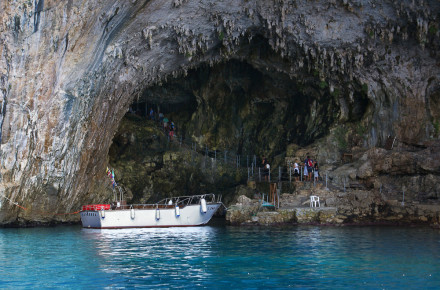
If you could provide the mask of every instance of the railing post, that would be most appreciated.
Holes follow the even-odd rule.
[[[281,181],[281,166],[279,166],[279,181]]]
[[[271,172],[270,167],[268,173],[268,178],[270,184],[271,178]]]
[[[250,169],[251,168],[247,167],[248,171],[248,179],[247,179],[249,182],[250,178]]]
[[[404,203],[405,194],[404,196],[405,191],[403,189],[402,193],[403,197],[402,202],[402,206],[404,206],[404,205],[405,201]]]
[[[303,168],[301,165],[300,170],[300,179],[302,183],[303,180]]]
[[[289,181],[291,184],[291,176],[292,178],[291,169],[292,169],[290,165],[289,167]]]
[[[214,158],[215,156],[214,160],[216,161],[216,150],[215,148],[214,155],[215,155]]]
[[[314,182],[314,188],[316,185],[316,179],[314,175],[314,171],[313,170],[312,174]]]
[[[277,190],[277,208],[279,208],[280,204],[280,196],[281,188],[281,184],[280,182],[279,190]]]
[[[259,182],[261,182],[261,169],[259,166],[258,168]]]

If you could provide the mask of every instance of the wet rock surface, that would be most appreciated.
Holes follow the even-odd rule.
[[[2,198],[0,220],[2,224],[48,223],[77,221],[79,216],[62,214],[76,211],[83,204],[110,200],[113,195],[104,171],[111,162],[119,168],[134,200],[146,200],[158,194],[178,194],[177,180],[189,180],[185,186],[196,191],[207,184],[199,169],[191,174],[177,167],[173,171],[162,165],[173,160],[184,163],[183,157],[171,154],[169,159],[148,153],[140,160],[118,162],[111,149],[112,143],[128,144],[132,133],[119,132],[120,125],[132,103],[176,104],[187,112],[176,117],[185,133],[201,146],[228,148],[240,153],[255,147],[254,154],[270,155],[276,164],[283,164],[292,144],[305,151],[292,155],[301,157],[316,148],[316,155],[335,180],[347,174],[354,180],[360,180],[367,188],[392,192],[403,183],[409,196],[423,194],[422,200],[438,200],[439,150],[434,143],[439,137],[439,53],[440,49],[438,17],[440,6],[438,1],[240,1],[87,1],[23,1],[1,1],[0,30],[0,104],[1,143],[0,194]],[[400,152],[382,152],[374,147],[383,147],[389,135],[397,137]],[[132,176],[151,175],[153,167],[156,175],[163,174],[159,185],[146,178],[145,182],[136,182]],[[337,165],[342,152],[353,151],[355,162],[344,167]],[[154,132],[146,131],[144,141],[153,143]],[[242,182],[242,177],[231,177],[227,183]],[[25,211],[5,199],[21,204]],[[181,176],[173,180],[176,169]]]
[[[299,224],[342,225],[427,225],[438,228],[440,204],[422,204],[410,199],[405,201],[388,199],[378,192],[357,190],[342,192],[331,190],[319,186],[307,190],[301,189],[291,194],[282,194],[280,200],[280,207],[270,210],[262,207],[261,199],[250,199],[245,203],[239,203],[229,207],[226,217],[227,221],[235,225],[262,225]],[[310,207],[310,195],[320,196],[320,207]]]

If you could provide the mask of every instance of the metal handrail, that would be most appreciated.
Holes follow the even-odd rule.
[[[182,196],[167,198],[163,199],[156,203],[152,204],[141,204],[121,205],[118,209],[144,208],[159,208],[159,206],[164,206],[169,207],[178,205],[179,207],[183,207],[188,205],[192,205],[199,204],[203,197],[209,203],[221,203],[221,194],[217,200],[214,193],[209,194],[198,195],[188,196]]]

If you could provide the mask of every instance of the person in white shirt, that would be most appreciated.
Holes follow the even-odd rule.
[[[294,175],[295,181],[299,181],[300,173],[299,166],[297,162],[295,162],[294,165]]]

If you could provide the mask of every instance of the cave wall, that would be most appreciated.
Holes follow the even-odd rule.
[[[197,142],[199,146],[208,146],[213,149],[226,150],[240,154],[275,155],[285,150],[288,144],[293,143],[304,146],[329,133],[329,128],[340,120],[341,111],[338,99],[335,94],[330,94],[327,88],[322,86],[318,76],[309,77],[310,85],[305,87],[298,79],[292,79],[285,73],[260,71],[243,61],[232,60],[212,66],[203,65],[188,72],[187,76],[175,79],[165,84],[148,88],[143,98],[139,99],[142,103],[150,102],[150,107],[161,110],[180,127],[180,135],[187,139]],[[362,91],[357,91],[357,95],[364,98],[355,101],[347,120],[352,122],[362,119],[368,105],[368,99]],[[169,100],[178,94],[175,89],[180,88],[180,95],[185,94],[185,98],[175,98],[182,102],[170,107],[164,100]],[[188,113],[181,115],[181,110]]]
[[[422,141],[438,137],[439,31],[439,1],[336,1],[254,1],[238,0],[216,1],[169,0],[131,1],[17,1],[0,2],[0,30],[1,172],[0,193],[26,207],[25,211],[7,202],[2,203],[0,218],[2,223],[65,221],[76,217],[53,214],[77,210],[82,203],[99,201],[110,193],[105,176],[109,147],[120,122],[133,100],[141,95],[148,87],[165,83],[172,79],[187,75],[189,71],[203,64],[212,65],[233,59],[244,60],[257,70],[283,74],[295,79],[308,90],[320,79],[320,84],[338,99],[341,114],[337,117],[342,122],[350,119],[350,111],[356,99],[352,92],[364,90],[371,104],[365,121],[371,124],[368,134],[369,146],[375,146],[390,134],[406,139]],[[255,36],[266,39],[275,55],[253,49],[249,44]],[[313,75],[313,84],[308,83],[307,75]]]

